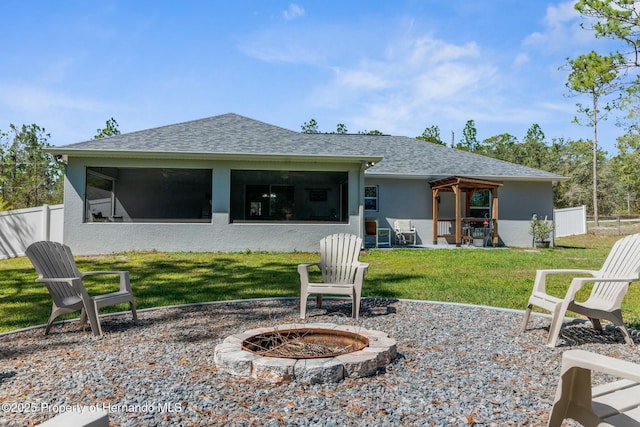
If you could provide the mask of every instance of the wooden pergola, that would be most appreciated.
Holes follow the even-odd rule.
[[[491,205],[491,217],[489,220],[493,223],[491,229],[491,239],[493,247],[498,245],[498,188],[502,186],[502,182],[493,181],[462,177],[453,176],[446,178],[437,180],[430,182],[432,193],[433,219],[433,244],[437,244],[438,237],[455,237],[456,246],[461,246],[463,238],[474,238],[471,236],[463,236],[463,222],[470,226],[471,224],[486,221],[482,218],[470,218],[470,203],[474,193],[483,190],[490,190],[492,202]],[[438,234],[439,226],[439,192],[453,192],[455,195],[455,220],[447,219],[441,221],[450,223],[454,222],[455,230],[455,234],[447,233]],[[462,215],[462,194],[465,193],[465,216]]]

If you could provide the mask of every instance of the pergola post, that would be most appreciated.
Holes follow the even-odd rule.
[[[460,248],[462,241],[462,229],[461,200],[461,193],[460,189],[458,185],[453,185],[452,189],[455,195],[455,238],[456,246]]]
[[[432,192],[432,209],[433,215],[432,213],[433,223],[432,227],[433,243],[436,246],[438,242],[438,226],[439,204],[438,200],[439,198],[438,194],[439,190],[435,188]]]
[[[498,230],[498,211],[499,213],[498,204],[498,193],[497,188],[491,188],[492,204],[492,210],[491,217],[493,221],[493,229],[492,244],[495,248],[498,244],[498,235],[499,237]]]

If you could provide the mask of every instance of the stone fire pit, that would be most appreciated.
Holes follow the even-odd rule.
[[[287,324],[274,327],[253,329],[227,337],[222,343],[216,346],[214,357],[218,368],[233,375],[276,382],[296,381],[309,384],[341,381],[345,377],[359,378],[372,375],[395,359],[397,354],[396,342],[384,332],[364,329],[355,326],[324,323],[308,323],[304,324]],[[282,336],[292,335],[301,336],[303,341],[310,342],[312,347],[319,341],[335,341],[339,350],[332,349],[325,355],[316,352],[306,355],[301,355],[285,353],[285,357],[270,350],[261,355],[261,349],[266,341],[277,341]],[[280,357],[272,357],[276,353]],[[276,346],[281,347],[279,341]]]

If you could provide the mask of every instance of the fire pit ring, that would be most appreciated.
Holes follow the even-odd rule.
[[[337,329],[322,329],[305,327],[294,329],[284,329],[276,328],[272,331],[260,333],[244,340],[242,344],[242,349],[262,356],[283,358],[300,359],[326,358],[333,357],[361,350],[369,345],[369,340],[364,336],[353,332]]]
[[[296,381],[309,384],[341,381],[344,377],[357,378],[373,375],[397,357],[396,342],[384,332],[364,329],[356,326],[324,323],[311,323],[309,324],[286,324],[273,327],[248,330],[242,333],[229,336],[220,344],[216,346],[214,356],[215,362],[219,370],[238,376],[266,380],[272,382],[283,382]],[[344,348],[346,352],[333,352],[329,354],[291,357],[274,357],[272,353],[259,351],[266,341],[270,342],[279,341],[283,335],[293,335],[302,336],[303,341],[315,343],[331,337],[331,341]],[[351,349],[345,349],[354,343],[355,347]]]

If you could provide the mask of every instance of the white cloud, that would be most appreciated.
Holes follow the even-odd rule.
[[[555,5],[551,5],[547,7],[545,16],[543,20],[544,28],[542,31],[531,33],[522,44],[535,47],[545,51],[566,51],[568,45],[581,45],[593,41],[593,34],[580,27],[581,15],[574,9],[575,0],[571,0]]]
[[[518,53],[515,58],[513,64],[515,67],[519,67],[526,64],[530,62],[530,56],[524,53]]]
[[[388,85],[384,78],[376,73],[366,69],[354,69],[352,70],[348,69],[344,70],[339,67],[334,68],[336,85],[345,88],[352,90],[372,90],[383,89]]]
[[[450,43],[429,35],[414,38],[407,38],[389,43],[379,56],[364,58],[353,64],[343,64],[331,68],[334,72],[334,78],[311,93],[308,99],[311,108],[328,112],[332,110],[342,115],[339,120],[348,123],[351,131],[377,129],[390,134],[412,135],[413,128],[418,136],[427,124],[456,121],[464,124],[469,118],[479,118],[480,114],[488,109],[488,102],[496,101],[501,92],[499,70],[475,42],[459,44]],[[346,118],[340,111],[350,111]],[[495,116],[487,119],[495,120]]]
[[[347,65],[333,68],[335,75],[334,79],[313,95],[319,104],[330,105],[342,105],[346,102],[360,103],[368,106],[369,113],[376,111],[385,111],[380,116],[393,112],[403,111],[407,108],[424,109],[435,102],[451,102],[471,95],[477,88],[490,83],[497,71],[493,66],[482,59],[479,47],[474,43],[459,45],[449,43],[427,36],[390,44],[382,57],[363,60],[351,66]],[[388,109],[374,104],[394,105]]]
[[[0,104],[4,104],[15,110],[20,110],[27,113],[58,109],[84,110],[99,111],[109,107],[103,103],[92,100],[79,97],[69,96],[63,92],[59,92],[46,88],[28,85],[14,85],[0,83]]]
[[[103,125],[106,118],[116,115],[123,116],[132,112],[130,107],[121,108],[116,104],[77,95],[71,95],[65,91],[61,91],[44,86],[4,82],[0,82],[0,109],[3,113],[4,122],[0,123],[0,127],[5,126],[11,123],[17,125],[35,123],[44,128],[52,135],[49,142],[55,145],[66,144],[90,139],[99,125]]]
[[[293,20],[299,17],[304,16],[305,12],[303,8],[298,5],[294,3],[291,3],[288,8],[287,10],[283,11],[283,16],[285,20],[290,21],[288,20]]]
[[[558,27],[563,25],[568,22],[575,20],[579,16],[579,12],[575,8],[574,6],[576,2],[575,0],[572,0],[561,3],[556,6],[551,5],[547,7],[546,15],[544,19],[545,23],[550,27]]]
[[[479,48],[475,42],[470,42],[463,45],[454,45],[434,38],[429,36],[424,36],[410,43],[408,47],[408,52],[404,54],[407,56],[407,64],[420,66],[424,64],[431,64],[467,58],[474,58],[479,56]]]
[[[323,61],[322,52],[307,45],[303,41],[287,37],[287,35],[263,33],[244,43],[240,47],[243,52],[247,55],[265,62],[278,63],[313,64],[317,64]]]

